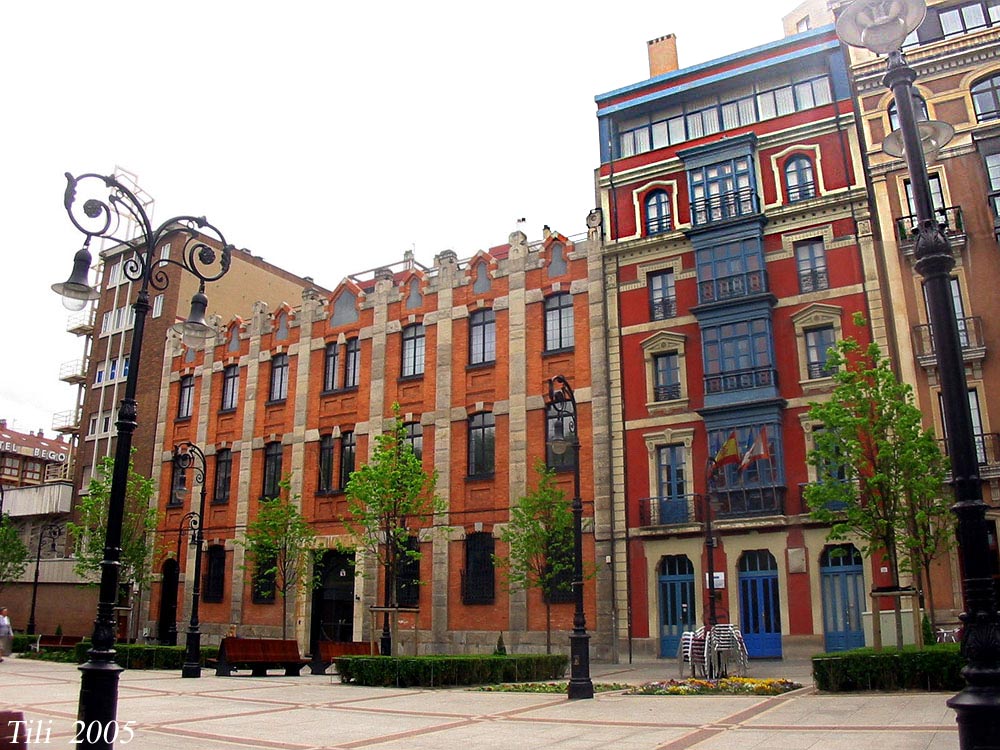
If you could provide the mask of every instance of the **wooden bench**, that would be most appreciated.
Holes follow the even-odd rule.
[[[309,665],[312,674],[325,674],[330,665],[335,662],[337,657],[347,655],[372,655],[372,645],[368,642],[341,642],[324,640],[318,642],[318,651]]]
[[[250,667],[252,676],[266,676],[269,668],[284,668],[286,676],[299,676],[302,668],[310,661],[300,657],[297,640],[225,637],[222,641],[216,663],[216,676],[230,676],[236,667]]]
[[[50,650],[68,650],[72,649],[83,640],[83,636],[57,635],[49,635],[43,634],[38,636],[35,643],[32,647],[33,651]]]

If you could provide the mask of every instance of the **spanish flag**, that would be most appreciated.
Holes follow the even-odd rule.
[[[725,441],[716,455],[712,466],[715,468],[729,464],[739,464],[742,458],[737,439],[735,429]]]

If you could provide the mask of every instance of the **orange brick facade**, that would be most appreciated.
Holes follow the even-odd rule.
[[[586,565],[596,570],[607,493],[598,468],[608,457],[594,453],[606,445],[606,389],[592,387],[594,368],[605,377],[604,329],[593,322],[602,308],[599,252],[594,238],[569,239],[554,232],[530,246],[519,231],[505,244],[460,262],[451,252],[442,253],[428,269],[408,259],[399,267],[346,278],[331,295],[307,290],[298,306],[255,304],[248,318],[225,321],[213,347],[196,352],[171,339],[165,359],[157,434],[161,462],[159,498],[163,555],[153,567],[162,574],[173,564],[182,515],[197,507],[197,490],[182,503],[172,502],[171,446],[190,439],[208,454],[205,554],[225,555],[223,596],[201,604],[202,629],[211,641],[235,628],[240,634],[279,634],[281,602],[255,603],[240,539],[264,492],[266,454],[280,449],[281,471],[328,554],[322,559],[342,563],[340,550],[354,545],[341,520],[347,511],[344,487],[351,448],[360,467],[398,402],[402,417],[421,437],[424,469],[437,475],[437,492],[448,509],[433,525],[411,529],[419,538],[421,557],[416,613],[401,616],[399,642],[404,652],[491,651],[500,633],[514,649],[541,650],[545,643],[546,609],[537,591],[508,590],[500,569],[494,570],[491,595],[466,590],[468,536],[491,536],[495,556],[506,554],[499,537],[512,505],[535,484],[533,464],[546,456],[548,379],[561,373],[571,382],[577,397]],[[306,650],[336,627],[336,637],[357,640],[372,637],[371,606],[382,604],[381,572],[359,555],[354,572],[323,584],[315,591],[300,590],[289,604],[289,627]],[[169,586],[155,583],[148,606],[148,625],[154,634],[188,615],[193,548],[183,544],[180,557],[182,611],[172,612]],[[470,474],[470,420],[480,416],[492,420],[493,464]],[[595,601],[608,576],[602,571],[585,586],[585,608],[598,651],[609,644]],[[492,312],[496,352],[477,361],[470,353],[472,319]],[[227,501],[216,499],[216,457],[229,450],[232,478]],[[421,332],[423,365],[403,374],[407,330]],[[553,630],[572,628],[572,603],[553,604]],[[332,487],[320,487],[321,449],[332,442]],[[238,394],[231,408],[222,408],[227,368],[238,373]],[[546,310],[555,298],[565,305],[556,342]],[[557,475],[568,502],[573,491],[572,472]],[[190,408],[181,409],[182,383],[194,382]],[[288,357],[284,393],[272,383]],[[356,383],[350,361],[356,343],[358,360]]]

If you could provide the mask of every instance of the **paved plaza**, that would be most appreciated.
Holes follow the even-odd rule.
[[[956,723],[945,693],[819,694],[812,685],[807,661],[751,663],[752,676],[788,677],[804,684],[804,689],[778,697],[678,696],[633,696],[605,692],[592,699],[571,702],[559,695],[479,692],[467,689],[385,689],[343,685],[329,675],[217,677],[207,669],[201,679],[182,679],[176,671],[125,671],[121,678],[118,717],[121,727],[129,721],[134,737],[124,734],[115,747],[144,750],[232,750],[240,748],[277,748],[293,750],[372,748],[379,750],[619,750],[806,750],[949,750],[959,747]],[[32,743],[29,747],[71,747],[81,678],[75,666],[8,657],[0,666],[0,706],[24,711],[32,726],[48,731],[48,743]],[[592,665],[595,682],[639,682],[676,676],[675,663],[661,662],[635,665]]]

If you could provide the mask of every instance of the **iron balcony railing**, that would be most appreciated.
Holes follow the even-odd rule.
[[[1000,463],[1000,434],[996,433],[974,433],[974,443],[976,447],[977,459],[979,465],[987,465]],[[944,455],[949,455],[949,448],[947,440],[939,437],[938,442]]]
[[[719,519],[755,517],[759,516],[784,515],[784,500],[786,488],[782,486],[772,486],[768,487],[737,487],[725,489],[718,489],[713,491],[713,512],[715,517]]]
[[[809,362],[807,366],[808,375],[810,379],[816,379],[830,377],[837,373],[837,368],[829,365],[825,362]]]
[[[72,383],[78,383],[85,382],[86,376],[85,362],[82,360],[73,360],[60,364],[59,379],[65,382]]]
[[[777,374],[775,368],[770,365],[709,375],[704,376],[705,394],[715,394],[752,389],[758,387],[777,386]]]
[[[827,268],[823,267],[803,270],[799,272],[799,283],[800,291],[803,293],[825,290],[829,288],[829,280]]]
[[[52,428],[58,432],[74,432],[79,429],[80,423],[80,409],[70,409],[72,410],[61,411],[53,414],[52,424]]]
[[[690,494],[673,496],[640,498],[639,503],[639,527],[645,527],[696,522],[690,510],[696,508],[703,501],[701,495]]]
[[[666,401],[681,399],[681,387],[679,383],[654,385],[654,397],[656,401]]]
[[[982,319],[978,315],[956,319],[962,351],[967,353],[971,350],[985,347]],[[933,334],[930,324],[922,324],[913,327],[915,352],[918,357],[934,357],[936,353]]]
[[[676,316],[676,301],[673,297],[660,299],[652,300],[650,304],[650,308],[651,319],[656,320],[671,318]]]
[[[755,270],[733,275],[699,281],[699,302],[704,303],[717,302],[746,297],[768,291],[767,273],[763,270]]]
[[[697,227],[759,213],[759,198],[752,188],[747,187],[736,191],[700,198],[692,201],[691,208],[692,225]]]
[[[966,239],[963,214],[961,206],[951,206],[934,210],[934,214],[942,230],[947,236],[952,247],[962,248]],[[895,224],[898,244],[905,255],[912,255],[915,249],[916,237],[915,232],[918,225],[918,217],[914,215],[908,215],[896,219]]]

